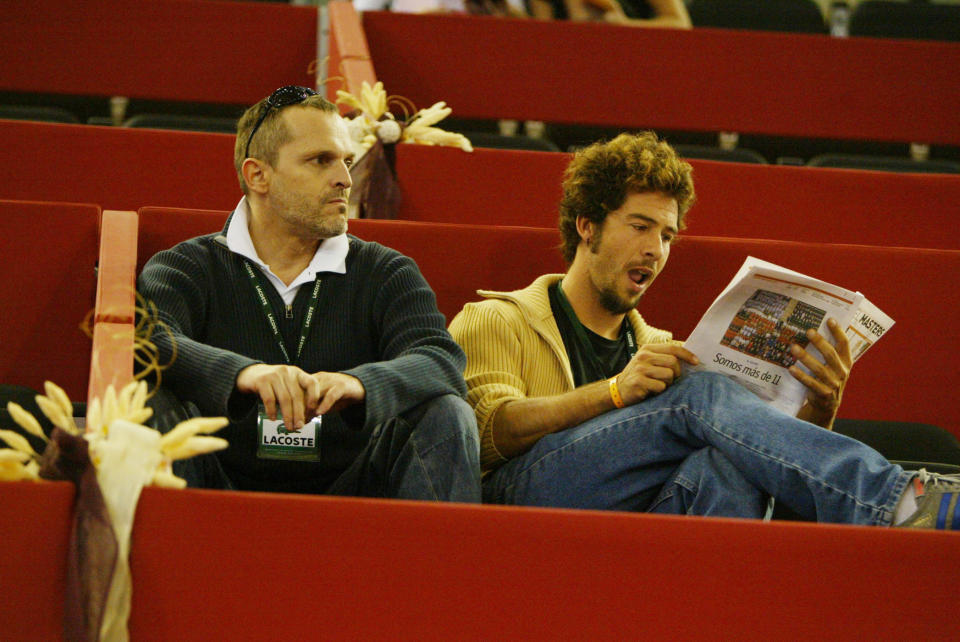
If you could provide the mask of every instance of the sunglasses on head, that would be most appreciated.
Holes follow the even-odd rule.
[[[270,111],[275,108],[279,109],[288,106],[301,103],[309,97],[319,93],[307,87],[292,85],[288,85],[275,90],[266,100],[266,102],[248,138],[245,148],[244,158],[248,158],[250,145],[255,134]]]

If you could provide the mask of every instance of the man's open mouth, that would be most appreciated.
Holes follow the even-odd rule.
[[[629,276],[632,281],[637,284],[640,285],[644,283],[649,279],[651,275],[648,271],[640,269],[634,269],[629,271]]]

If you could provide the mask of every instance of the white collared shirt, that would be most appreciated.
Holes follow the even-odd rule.
[[[329,272],[342,274],[346,272],[345,260],[349,249],[349,241],[345,233],[322,241],[308,266],[288,285],[278,278],[260,258],[255,249],[249,231],[249,208],[244,196],[238,204],[228,227],[226,235],[228,249],[250,260],[259,267],[280,295],[287,306],[292,304],[301,285],[314,282],[318,273]]]

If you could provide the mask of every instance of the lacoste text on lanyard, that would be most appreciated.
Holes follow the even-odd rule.
[[[248,261],[244,263],[248,275],[255,289],[263,311],[268,321],[272,331],[286,360],[287,364],[293,365],[295,362],[291,359],[272,309],[265,292],[260,275]],[[298,361],[307,338],[314,318],[318,300],[321,280],[318,276],[315,282],[301,332],[297,348],[296,357]]]
[[[605,374],[591,342],[587,336],[582,325],[563,291],[562,282],[556,284],[560,304],[571,323],[578,340],[582,348],[590,358],[592,366],[600,379],[607,378]],[[628,319],[624,319],[624,332],[627,342],[628,353],[631,359],[637,352],[635,335]]]

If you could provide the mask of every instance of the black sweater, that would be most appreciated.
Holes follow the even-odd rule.
[[[351,236],[345,274],[322,273],[317,313],[297,365],[307,372],[341,372],[357,377],[366,389],[366,403],[324,416],[321,434],[321,462],[315,463],[257,459],[256,396],[236,393],[235,380],[241,369],[256,363],[284,364],[284,358],[244,268],[244,258],[228,250],[224,233],[190,239],[149,259],[138,280],[138,292],[158,306],[160,320],[168,325],[175,341],[176,357],[171,367],[163,372],[163,380],[182,400],[195,402],[205,416],[228,415],[232,424],[218,433],[230,441],[230,447],[216,456],[236,488],[296,492],[322,492],[363,448],[375,426],[427,400],[448,393],[464,395],[464,354],[448,333],[434,295],[413,260],[389,248]],[[293,358],[313,286],[301,286],[293,304],[293,319],[286,319],[284,302],[272,286],[265,290]],[[164,332],[153,332],[163,363],[169,361],[172,347]]]

